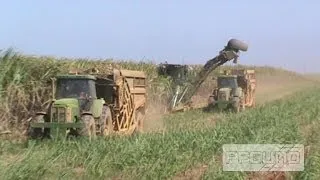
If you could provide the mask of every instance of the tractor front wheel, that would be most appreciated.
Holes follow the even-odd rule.
[[[241,107],[241,111],[245,111],[246,108],[245,105],[242,104]]]
[[[101,131],[103,135],[103,136],[107,136],[113,133],[114,132],[113,125],[113,121],[111,111],[109,107],[107,105],[106,108],[105,106],[103,110],[104,112],[102,113],[106,113],[104,115],[104,119],[102,120]]]
[[[241,112],[240,111],[240,105],[237,103],[235,103],[233,109],[234,107],[234,111],[237,113]]]
[[[31,125],[29,125],[27,134],[29,138],[34,139],[43,138],[43,129],[41,128],[34,128],[29,126]],[[37,115],[33,118],[32,119],[29,123],[33,123],[32,122],[36,123],[40,122],[44,122],[44,114],[40,114],[38,115]]]
[[[232,107],[234,111],[234,112],[239,113],[240,111],[240,107],[241,109],[240,105],[241,107],[240,102],[240,100],[237,96],[234,100],[233,105],[232,103]]]
[[[91,139],[96,137],[96,130],[95,121],[93,116],[88,114],[84,114],[86,115],[82,115],[81,120],[81,121],[84,125],[84,126],[80,131],[80,135],[83,136],[88,136],[90,140],[91,140]]]

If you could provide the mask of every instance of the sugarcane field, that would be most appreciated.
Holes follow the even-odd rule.
[[[302,4],[294,1],[289,5],[282,3],[249,4],[245,8],[242,2],[158,2],[95,2],[78,2],[77,7],[61,2],[38,2],[32,5],[23,2],[18,5],[12,1],[4,4],[4,19],[0,44],[0,179],[6,180],[21,179],[110,179],[114,180],[149,179],[167,179],[182,180],[197,179],[294,180],[320,180],[320,71],[318,65],[320,54],[315,48],[320,46],[319,25],[315,25],[317,2]]]

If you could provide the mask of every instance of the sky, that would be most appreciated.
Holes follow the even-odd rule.
[[[85,0],[19,0],[6,1],[2,0],[1,7],[2,26],[0,28],[0,49],[6,49],[12,47],[17,51],[26,54],[78,58],[108,58],[128,60],[162,62],[188,64],[205,64],[207,60],[213,58],[226,44],[229,39],[234,38],[244,41],[249,45],[248,51],[240,54],[239,64],[266,65],[279,67],[300,72],[320,72],[320,16],[320,1],[312,0],[287,0],[277,1],[273,0],[263,1],[244,0],[240,1],[188,0],[126,0]]]

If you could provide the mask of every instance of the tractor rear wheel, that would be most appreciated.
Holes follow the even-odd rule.
[[[235,112],[238,113],[240,112],[240,104],[236,103],[236,105],[235,103],[233,107]]]
[[[86,115],[82,115],[81,120],[81,121],[84,125],[84,126],[80,131],[80,135],[83,136],[88,136],[90,140],[91,140],[91,139],[96,137],[96,129],[94,117],[92,115],[84,114]]]
[[[109,107],[107,106],[105,107],[104,108],[105,117],[102,121],[101,131],[103,136],[107,136],[111,134],[112,134],[113,130],[114,131],[112,122],[113,122],[111,111]]]

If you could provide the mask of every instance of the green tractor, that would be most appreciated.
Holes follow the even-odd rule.
[[[255,104],[255,91],[256,83],[255,74],[254,70],[233,70],[231,72],[227,70],[220,75],[216,78],[217,82],[217,87],[213,91],[212,95],[209,98],[209,107],[216,107],[221,110],[222,109],[232,109],[236,112],[244,111],[246,107],[253,107]]]
[[[216,106],[220,109],[232,108],[233,109],[237,112],[241,111],[240,110],[240,102],[242,98],[243,94],[242,95],[242,90],[239,86],[238,88],[237,80],[237,76],[235,75],[221,75],[217,77],[217,86],[218,86],[214,91],[212,96],[210,97],[214,100],[210,103],[212,106]]]
[[[145,113],[146,95],[146,77],[144,73],[139,71],[120,70],[114,69],[112,73],[106,74],[100,74],[96,68],[89,71],[85,71],[80,74],[78,72],[74,72],[64,75],[60,75],[53,79],[52,83],[53,95],[54,97],[48,108],[43,111],[36,113],[29,123],[28,132],[28,137],[32,139],[39,138],[57,138],[61,136],[85,136],[94,137],[98,135],[106,136],[113,133],[128,134],[141,131]]]

